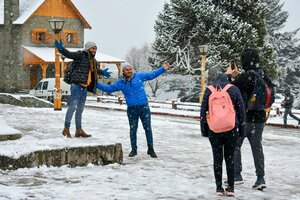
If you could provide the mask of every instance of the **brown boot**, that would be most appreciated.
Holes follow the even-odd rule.
[[[62,134],[63,136],[68,138],[72,138],[70,132],[69,128],[64,128]]]
[[[81,129],[76,129],[75,137],[91,137],[91,135],[86,133]]]

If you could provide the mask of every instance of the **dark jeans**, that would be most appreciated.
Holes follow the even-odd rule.
[[[284,125],[287,125],[287,116],[290,115],[291,117],[299,122],[300,120],[299,118],[292,113],[292,108],[285,108],[284,117],[283,115],[284,121]]]
[[[71,93],[70,97],[68,101],[68,109],[66,113],[65,120],[65,128],[69,128],[71,123],[72,118],[75,111],[76,109],[75,117],[75,121],[76,129],[81,129],[82,127],[82,123],[81,125],[82,119],[82,114],[86,100],[87,92],[87,88],[81,86],[77,84],[71,84]]]
[[[251,146],[254,162],[255,167],[257,176],[263,176],[265,175],[264,166],[264,156],[262,144],[262,135],[264,127],[264,123],[251,123],[247,122],[246,125],[246,136],[248,139]],[[234,159],[235,157],[235,172],[237,173],[241,173],[242,169],[241,154],[241,149],[243,142],[244,138],[239,138],[236,145]]]
[[[137,137],[138,121],[140,117],[146,135],[147,143],[148,148],[153,148],[153,140],[151,124],[151,115],[149,107],[147,103],[146,105],[136,106],[129,106],[127,109],[127,114],[129,122],[130,128],[130,136],[131,146],[132,150],[137,150]]]
[[[222,170],[223,156],[225,159],[226,167],[228,182],[228,186],[230,187],[234,187],[234,152],[237,139],[237,134],[233,131],[229,131],[231,132],[221,133],[223,134],[215,133],[210,133],[209,136],[209,141],[210,141],[213,153],[214,173],[216,185],[217,187],[221,187],[222,185]]]

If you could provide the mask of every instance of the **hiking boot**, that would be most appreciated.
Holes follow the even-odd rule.
[[[132,150],[129,154],[128,156],[131,157],[133,157],[137,155],[137,150]]]
[[[259,176],[258,175],[257,180],[253,186],[252,187],[253,189],[262,190],[266,188],[266,184],[263,176]]]
[[[157,157],[156,153],[155,153],[153,148],[148,148],[147,154],[151,156],[153,158],[157,158]]]
[[[83,131],[83,129],[76,129],[75,137],[91,137],[91,135],[86,133],[86,132]]]
[[[234,188],[232,187],[227,187],[226,190],[226,195],[229,197],[234,197],[235,196],[234,192]]]
[[[218,196],[222,196],[226,193],[225,192],[223,187],[217,187],[216,191],[216,195]]]
[[[64,128],[62,134],[64,137],[68,138],[72,138],[70,132],[69,128]]]

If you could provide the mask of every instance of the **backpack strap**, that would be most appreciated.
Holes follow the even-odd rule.
[[[222,89],[226,91],[232,86],[234,86],[232,84],[228,84]]]
[[[216,90],[214,86],[210,85],[206,87],[212,92],[214,92]]]

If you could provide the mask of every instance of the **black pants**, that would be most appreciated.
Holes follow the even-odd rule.
[[[283,115],[284,121],[284,125],[287,125],[287,116],[289,115],[294,119],[298,121],[299,124],[300,119],[292,113],[292,108],[285,108],[284,117]]]
[[[230,187],[234,187],[234,154],[235,146],[237,139],[237,135],[235,131],[236,130],[224,133],[211,133],[209,134],[209,138],[211,145],[213,153],[213,157],[214,171],[216,186],[221,188],[222,184],[222,169],[223,157],[225,158],[227,175],[228,181],[228,186]]]

